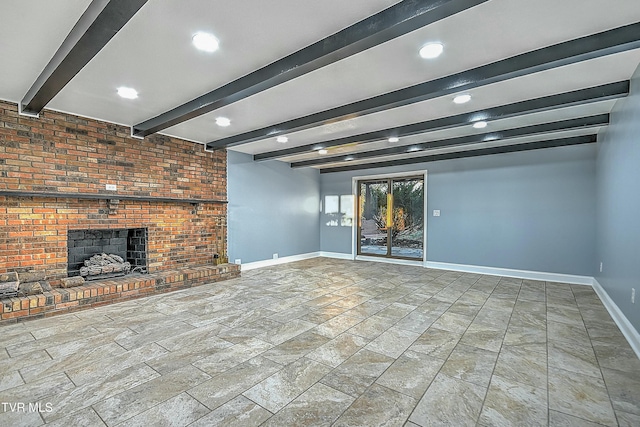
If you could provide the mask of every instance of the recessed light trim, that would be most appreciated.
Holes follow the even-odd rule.
[[[443,52],[444,48],[443,44],[438,42],[430,43],[425,45],[420,49],[419,53],[422,58],[427,59],[433,59],[439,57]]]
[[[478,121],[473,124],[473,128],[478,129],[483,129],[487,127],[488,123],[485,121]]]
[[[324,149],[320,149],[319,151],[318,149],[318,154],[323,155],[324,155],[328,154],[328,150]]]
[[[138,97],[138,93],[135,89],[127,87],[119,87],[117,90],[118,95],[126,99],[135,99]]]
[[[470,101],[471,99],[471,95],[467,94],[462,94],[455,97],[454,96],[453,102],[456,104],[464,104]]]
[[[388,140],[388,142],[393,143],[395,143],[399,142],[399,138],[397,137],[390,137]]]
[[[198,32],[192,36],[192,41],[195,47],[199,50],[207,52],[213,52],[219,49],[219,41],[211,34],[203,32]]]
[[[287,143],[288,141],[288,137],[284,136],[278,136],[276,139],[277,142],[280,143]]]
[[[232,121],[228,118],[224,117],[217,117],[215,120],[216,124],[221,127],[225,127],[230,126],[231,122]]]

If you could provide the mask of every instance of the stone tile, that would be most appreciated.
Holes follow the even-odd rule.
[[[589,342],[589,338],[586,329],[583,325],[579,325],[556,322],[549,321],[547,326],[548,338],[549,340],[569,342],[579,344]]]
[[[344,333],[317,348],[306,355],[308,358],[332,367],[336,367],[342,363],[367,344],[370,341],[365,338],[347,333]]]
[[[546,355],[539,353],[531,352],[519,347],[503,346],[500,353],[495,367],[494,374],[512,382],[516,382],[538,388],[547,390],[547,359]]]
[[[259,356],[245,362],[194,387],[189,389],[188,393],[210,409],[215,409],[247,390],[268,377],[282,369],[283,366],[261,356]]]
[[[329,372],[331,368],[306,358],[302,358],[279,371],[262,381],[243,393],[244,396],[252,400],[268,410],[274,413],[280,410],[319,380]]]
[[[349,329],[349,333],[363,337],[372,340],[380,335],[392,326],[394,322],[387,318],[374,315],[362,321]]]
[[[630,372],[640,372],[640,360],[633,351],[626,341],[614,340],[615,344],[607,342],[603,342],[602,339],[592,340],[593,348],[600,366]]]
[[[489,327],[481,325],[471,324],[462,337],[459,343],[491,351],[498,352],[501,348],[505,332],[504,330]]]
[[[209,427],[213,426],[220,427],[249,427],[262,425],[272,414],[268,411],[243,396],[239,396],[193,423],[189,427]]]
[[[218,351],[205,358],[193,362],[193,365],[211,375],[213,375],[224,372],[256,356],[273,347],[273,345],[257,339],[250,339],[241,343]]]
[[[316,324],[298,319],[285,323],[278,327],[273,329],[271,329],[264,333],[256,336],[263,341],[266,341],[274,345],[280,344],[317,326]]]
[[[395,324],[394,327],[416,333],[421,334],[425,332],[437,319],[440,315],[430,314],[426,314],[418,310],[414,310]]]
[[[640,416],[640,371],[622,371],[606,368],[602,368],[602,372],[614,409],[618,411],[635,414]]]
[[[116,358],[101,360],[100,363],[81,364],[80,366],[74,366],[67,369],[66,373],[76,386],[83,385],[104,378],[111,376],[122,370],[167,354],[169,352],[155,343],[151,343],[140,347],[139,347],[121,354]]]
[[[50,397],[53,409],[53,412],[47,412],[42,415],[46,422],[60,418],[91,405],[158,377],[157,373],[145,364],[140,364],[122,370],[111,376],[102,378],[98,381],[89,383],[70,389],[65,390]]]
[[[24,426],[35,427],[45,424],[43,420],[38,412],[21,411],[16,406],[13,412],[7,404],[7,412],[0,408],[0,426],[20,427]],[[9,401],[6,403],[14,403],[16,402]],[[3,397],[3,402],[7,402],[4,399]],[[30,402],[33,400],[29,400],[26,402]]]
[[[547,350],[547,334],[545,330],[536,328],[516,326],[510,326],[508,328],[503,341],[503,345],[518,347],[534,352],[542,353],[546,354]]]
[[[199,419],[209,412],[207,408],[186,393],[182,393],[158,405],[153,407],[142,413],[118,425],[120,427],[140,427],[155,426],[162,427],[166,426],[179,427],[190,425],[195,421]]]
[[[549,410],[549,427],[601,427],[601,424],[595,423],[576,417],[553,410]]]
[[[395,328],[391,328],[369,343],[365,348],[368,350],[376,352],[393,358],[397,358],[420,337],[420,334]]]
[[[93,409],[89,407],[80,411],[47,424],[47,426],[58,427],[82,426],[101,427],[106,427],[106,425],[103,421]]]
[[[547,389],[541,389],[510,381],[494,375],[487,393],[479,420],[480,424],[487,426],[546,426],[548,420]]]
[[[436,328],[455,333],[463,334],[467,329],[472,322],[474,317],[451,313],[447,312],[440,317],[439,316],[438,320],[431,326]]]
[[[579,374],[549,367],[549,408],[554,410],[609,426],[617,425],[613,409],[603,380],[583,374]]]
[[[332,371],[321,380],[322,383],[352,396],[356,397],[363,393],[395,360],[392,358],[366,349],[362,349],[356,353],[346,361]]]
[[[180,350],[185,347],[195,347],[199,349],[204,349],[213,344],[217,348],[221,348],[215,344],[221,340],[218,336],[220,332],[226,329],[226,327],[219,324],[213,323],[207,325],[172,335],[169,337],[156,341],[157,344],[170,351]]]
[[[100,340],[104,340],[99,331],[92,327],[84,329],[81,337],[79,340],[77,332],[51,336],[38,340],[34,340],[30,334],[20,338],[16,343],[8,345],[3,344],[11,358],[13,358],[56,346],[63,347],[69,343],[68,346],[78,346],[78,342],[82,343],[86,343],[89,337],[95,337]],[[74,352],[71,351],[64,354],[70,354]]]
[[[9,371],[3,374],[0,374],[0,392],[9,389],[25,384],[23,380],[18,371]]]
[[[509,324],[511,317],[511,311],[495,310],[483,307],[474,319],[472,324],[486,326],[491,328],[500,329],[506,330]]]
[[[264,318],[256,322],[242,325],[234,328],[229,328],[222,331],[218,334],[218,337],[227,341],[237,344],[249,339],[254,338],[262,334],[265,334],[269,331],[280,327],[282,323],[268,318]]]
[[[407,350],[376,380],[376,383],[419,400],[431,383],[444,363],[444,360],[434,358],[425,354]]]
[[[65,392],[74,388],[74,385],[65,374],[61,372],[55,375],[44,377],[30,383],[21,385],[4,390],[1,395],[1,402],[30,402],[43,401],[51,397]]]
[[[637,427],[640,423],[640,415],[621,412],[616,412],[618,422],[620,427]]]
[[[168,323],[161,328],[152,329],[140,332],[139,333],[122,338],[117,339],[116,342],[128,350],[145,345],[152,342],[156,342],[165,338],[168,336],[177,335],[195,327],[183,322],[176,322],[174,323]]]
[[[319,334],[323,335],[329,338],[334,338],[361,322],[362,318],[348,316],[345,314],[341,314],[324,323],[321,324],[314,328],[314,331]]]
[[[603,378],[592,347],[588,344],[577,344],[570,342],[557,341],[549,340],[548,345],[548,362],[550,367],[562,369],[569,371],[592,376],[598,378]]]
[[[414,305],[404,304],[395,302],[393,303],[377,313],[377,316],[383,317],[391,320],[398,321],[404,317],[417,308],[418,307]]]
[[[333,425],[334,427],[359,426],[375,427],[376,426],[384,426],[403,425],[410,415],[412,410],[416,404],[416,400],[412,398],[397,392],[375,384],[353,402],[353,403],[336,421]]]
[[[74,353],[64,357],[32,364],[21,369],[20,372],[25,381],[30,382],[35,379],[54,374],[70,369],[99,364],[104,360],[117,359],[127,351],[125,349],[114,342],[112,342],[95,347],[83,347]]]
[[[310,388],[277,413],[261,426],[266,427],[297,426],[313,427],[314,426],[326,426],[330,425],[352,404],[355,399],[350,396],[321,383],[317,383]]]
[[[179,394],[189,388],[197,385],[211,378],[211,377],[193,366],[189,366],[151,380],[93,405],[93,407],[103,420],[109,425],[115,425],[149,409]]]
[[[458,344],[443,366],[441,372],[453,378],[461,379],[485,388],[488,386],[498,357],[498,353],[474,347]]]
[[[425,354],[435,358],[443,359],[447,359],[460,340],[462,334],[457,334],[431,327],[420,336],[408,349]]]
[[[480,414],[486,392],[486,388],[461,380],[439,373],[416,406],[408,421],[424,426],[438,425],[449,426],[475,426]]]
[[[310,331],[308,331],[297,336],[262,353],[263,356],[282,365],[288,364],[302,357],[321,346],[329,341],[329,338]]]

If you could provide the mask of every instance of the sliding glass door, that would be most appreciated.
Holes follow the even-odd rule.
[[[417,260],[423,260],[424,244],[424,177],[409,177],[358,181],[358,254],[394,258]]]

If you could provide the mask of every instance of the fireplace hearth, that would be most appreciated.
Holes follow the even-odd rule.
[[[130,272],[147,273],[147,228],[132,228],[130,229],[82,230],[69,230],[68,235],[68,262],[67,273],[68,277],[81,276],[88,280],[92,280],[124,274]],[[116,266],[116,261],[120,262],[121,266]]]

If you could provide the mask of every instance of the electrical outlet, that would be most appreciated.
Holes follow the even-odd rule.
[[[631,299],[631,301],[634,305],[635,303],[635,288],[632,288]]]
[[[241,259],[235,259],[234,264],[239,265],[241,265]]]
[[[111,191],[115,191],[117,190],[117,186],[114,184],[106,184],[106,190]]]
[[[273,255],[273,259],[278,259],[278,253],[274,253]]]
[[[603,264],[604,263],[600,262],[599,270],[600,274],[603,270]]]
[[[439,217],[440,215],[440,210],[433,210],[433,216],[435,217]]]

